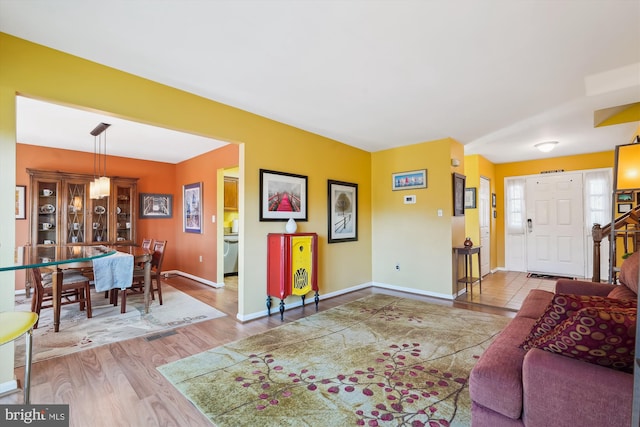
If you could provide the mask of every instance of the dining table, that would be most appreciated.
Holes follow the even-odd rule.
[[[54,322],[54,331],[59,332],[62,284],[64,271],[68,269],[92,269],[92,259],[104,257],[120,252],[131,254],[134,258],[134,263],[144,265],[144,301],[145,313],[149,313],[150,297],[152,251],[135,245],[39,245],[35,246],[20,246],[16,248],[13,262],[6,262],[0,265],[0,271],[18,270],[39,267],[52,268],[52,287]]]

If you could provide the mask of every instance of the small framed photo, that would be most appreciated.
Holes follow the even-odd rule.
[[[20,220],[26,219],[26,186],[22,185],[17,185],[15,192],[15,219]]]
[[[626,193],[618,193],[617,196],[617,201],[620,202],[632,202],[633,200],[633,193],[629,192],[624,192]]]
[[[260,221],[288,221],[290,217],[298,221],[307,221],[307,196],[308,180],[306,176],[274,171],[268,170],[260,169]]]
[[[353,241],[357,241],[358,200],[357,192],[358,188],[357,184],[332,180],[328,180],[328,243],[335,243]]]
[[[392,191],[410,189],[427,188],[427,169],[419,170],[405,172],[393,173],[392,176]]]
[[[632,209],[632,204],[630,203],[619,203],[617,207],[618,214],[619,213],[626,213],[631,211]]]
[[[465,188],[465,198],[464,205],[465,209],[475,209],[476,207],[476,190],[475,186],[470,188]]]
[[[140,193],[140,206],[139,210],[141,219],[162,218],[172,218],[173,214],[173,195],[167,194],[162,194]]]
[[[453,216],[464,216],[465,186],[466,176],[458,173],[452,173],[453,181]]]
[[[183,231],[187,233],[193,233],[202,234],[202,183],[194,183],[183,186]]]
[[[493,208],[497,207],[496,206],[496,195],[497,194],[493,193],[491,195],[491,203]]]

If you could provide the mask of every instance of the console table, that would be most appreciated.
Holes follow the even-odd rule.
[[[461,283],[465,283],[465,290],[467,292],[469,285],[472,293],[474,283],[479,282],[479,293],[483,292],[481,286],[482,280],[480,272],[481,260],[481,246],[474,246],[468,247],[462,246],[452,247],[455,254],[454,271],[454,276],[456,279],[456,284]],[[479,277],[473,277],[473,263],[472,258],[474,254],[477,255],[479,273]],[[458,272],[459,260],[460,255],[464,255],[464,276],[460,277]]]

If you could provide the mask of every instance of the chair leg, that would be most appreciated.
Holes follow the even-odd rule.
[[[36,313],[38,315],[38,319],[35,324],[34,323],[33,329],[37,329],[39,323],[41,307],[42,307],[43,297],[42,293],[40,292],[36,289],[36,290],[33,296],[32,305],[32,311]],[[33,307],[33,303],[35,300],[35,307]]]
[[[84,294],[87,313],[87,318],[92,318],[92,309],[90,291],[90,286],[88,282],[87,283],[84,288]]]
[[[25,371],[24,376],[25,376],[23,388],[24,396],[24,404],[29,406],[30,402],[30,383],[31,377],[32,355],[32,337],[33,329],[31,329],[26,333],[25,358]]]
[[[159,274],[158,275],[156,278],[157,288],[159,299],[159,304],[162,305],[163,303],[161,286],[161,282]],[[153,286],[152,287],[153,289]]]
[[[125,288],[121,290],[122,294],[121,309],[121,314],[125,313],[126,311],[126,296],[127,292]]]

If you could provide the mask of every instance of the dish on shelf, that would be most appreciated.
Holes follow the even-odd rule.
[[[54,213],[55,211],[55,206],[54,206],[51,204],[47,204],[40,207],[40,213],[49,214]]]
[[[119,207],[116,208],[116,213],[119,214],[121,213],[121,208]]]
[[[106,208],[103,206],[99,205],[94,208],[94,212],[97,214],[104,214],[106,212]]]

